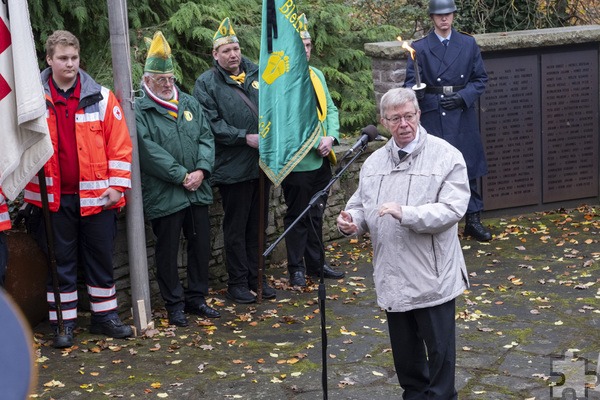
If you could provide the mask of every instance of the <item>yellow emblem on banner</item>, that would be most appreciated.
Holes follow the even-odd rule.
[[[284,51],[274,51],[269,57],[267,64],[262,76],[266,83],[270,85],[278,78],[290,70],[289,61],[289,56],[284,55]]]

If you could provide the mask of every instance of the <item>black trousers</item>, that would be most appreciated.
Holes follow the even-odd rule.
[[[470,179],[469,182],[471,196],[469,201],[468,206],[466,213],[477,213],[482,211],[484,207],[483,200],[478,187],[478,179]]]
[[[258,274],[259,243],[260,207],[261,196],[258,179],[219,186],[224,213],[223,225],[224,243],[226,258],[226,266],[228,274],[228,283],[230,287],[235,286],[256,287]],[[268,205],[270,185],[269,179],[264,179],[265,186],[262,198],[264,203],[263,230],[267,228],[268,214]]]
[[[315,272],[320,270],[324,263],[323,241],[322,237],[323,215],[328,196],[327,192],[322,198],[322,207],[312,207],[296,225],[285,235],[288,264],[288,270],[290,274],[299,270],[303,271],[307,270]],[[306,208],[314,195],[326,187],[332,176],[331,168],[328,159],[324,157],[322,166],[314,171],[300,172],[292,172],[284,180],[282,184],[287,210],[284,220],[286,230]]]
[[[193,307],[198,306],[205,303],[205,298],[208,293],[208,286],[209,275],[208,271],[210,252],[210,227],[208,206],[191,205],[191,206],[167,216],[154,219],[151,222],[156,239],[155,252],[155,259],[159,288],[167,311],[183,310],[186,304]],[[178,271],[178,254],[180,243],[180,237],[182,230],[187,243],[187,289],[182,285]]]
[[[449,400],[458,398],[455,386],[455,366],[456,360],[455,337],[455,299],[437,306],[403,312],[387,312],[388,325],[395,367],[399,382],[404,390],[403,399],[408,400]]]
[[[61,302],[62,315],[65,326],[72,327],[76,326],[78,299],[77,288],[78,266],[82,267],[90,303],[92,323],[100,323],[118,317],[115,285],[113,275],[113,258],[114,242],[117,232],[117,213],[115,209],[105,210],[93,215],[82,217],[80,213],[80,196],[74,195],[61,195],[59,211],[50,213]],[[51,324],[57,324],[56,307],[51,273],[49,272],[47,280],[47,295],[49,307],[49,319]],[[35,232],[37,241],[41,248],[47,253],[45,226],[43,219]]]

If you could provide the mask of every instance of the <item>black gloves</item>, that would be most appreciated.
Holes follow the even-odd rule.
[[[414,89],[416,97],[418,101],[422,100],[424,98],[425,94],[425,88],[421,89],[415,90]]]
[[[41,208],[34,206],[29,203],[24,203],[22,207],[19,210],[15,219],[13,223],[13,227],[15,228],[19,227],[22,222],[26,228],[29,234],[34,234],[38,230],[40,225],[42,221],[42,212]]]
[[[457,93],[454,93],[450,95],[445,95],[441,98],[440,103],[442,107],[448,110],[456,109],[465,107],[465,103],[462,97]]]

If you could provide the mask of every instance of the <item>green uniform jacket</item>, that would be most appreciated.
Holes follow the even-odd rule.
[[[247,59],[242,57],[241,68],[246,72],[245,82],[240,85],[230,77],[230,74],[221,68],[215,60],[214,67],[200,75],[196,81],[193,95],[201,104],[210,123],[215,139],[216,146],[215,165],[211,180],[212,185],[236,183],[258,178],[259,169],[258,164],[259,154],[257,149],[251,147],[246,144],[246,134],[258,134],[258,117],[248,106],[233,87],[237,87],[243,90],[250,101],[254,103],[258,110],[258,66]]]
[[[210,205],[213,200],[212,190],[208,181],[214,165],[214,139],[207,120],[198,102],[191,96],[179,91],[178,117],[176,121],[166,110],[151,99],[147,95],[136,102],[135,110],[142,184],[143,200],[146,217],[150,220],[172,214],[192,205]],[[182,186],[186,173],[202,169],[205,174],[205,180],[197,191],[188,191]]]
[[[322,84],[324,89],[326,100],[327,112],[325,120],[322,123],[322,127],[325,131],[327,136],[331,136],[335,139],[334,144],[339,144],[339,121],[338,110],[331,97],[323,74],[320,70],[311,66],[310,68],[315,72]],[[320,143],[318,139],[313,147],[294,169],[293,172],[313,171],[321,167],[323,161],[322,157],[318,154],[317,149]]]

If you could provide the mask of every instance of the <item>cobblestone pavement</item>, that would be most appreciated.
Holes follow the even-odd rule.
[[[299,292],[288,287],[284,266],[269,266],[267,273],[278,290],[277,299],[253,305],[236,305],[225,299],[222,289],[213,292],[210,301],[224,316],[212,321],[197,319],[187,328],[167,327],[162,310],[155,312],[156,329],[136,338],[125,340],[110,340],[88,333],[85,314],[81,316],[74,347],[64,351],[52,349],[48,323],[35,327],[38,375],[33,399],[108,399],[112,398],[175,399],[313,399],[317,398],[369,400],[400,398],[402,393],[394,373],[384,313],[376,306],[371,273],[371,253],[368,239],[327,244],[327,256],[335,268],[346,271],[346,277],[338,281],[326,281],[325,319],[327,328],[326,365],[322,361],[321,317],[317,299],[317,284]],[[456,385],[461,399],[524,399],[581,398],[600,399],[600,389],[594,387],[600,347],[600,226],[598,208],[583,206],[579,209],[527,214],[513,217],[485,219],[495,235],[491,243],[480,243],[463,237],[462,242],[472,287],[457,299],[457,370]],[[322,387],[322,376],[326,368],[327,390]]]

